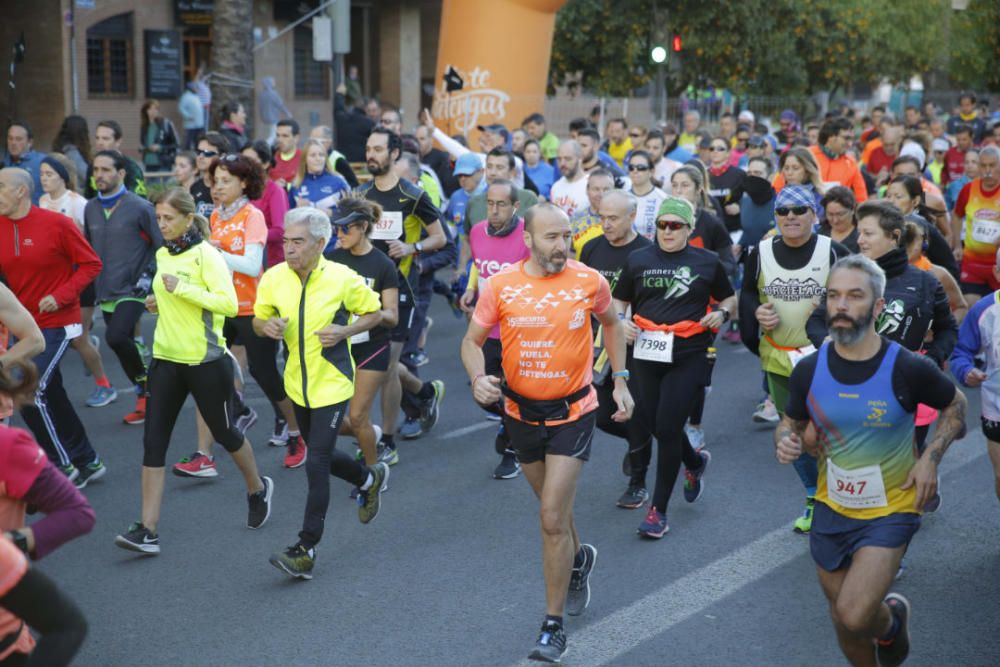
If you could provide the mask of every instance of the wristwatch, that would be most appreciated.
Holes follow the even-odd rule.
[[[728,322],[731,318],[731,314],[729,310],[725,308],[719,307],[719,311],[723,312],[724,318],[724,322]]]
[[[25,554],[27,555],[29,551],[28,546],[28,541],[26,535],[17,530],[13,530],[6,533],[8,537],[14,544],[19,549]]]
[[[417,241],[419,242],[417,242],[413,244],[415,252],[415,254],[419,254],[422,253],[423,249],[421,242]]]

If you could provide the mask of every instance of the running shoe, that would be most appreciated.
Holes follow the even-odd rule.
[[[137,397],[134,411],[124,416],[123,419],[124,423],[131,425],[140,425],[145,422],[146,410],[146,396],[142,395]]]
[[[810,532],[812,523],[815,503],[815,497],[807,497],[806,506],[802,516],[796,519],[793,525],[794,532],[801,534],[807,534]]]
[[[423,351],[421,350],[414,353],[410,353],[409,358],[409,365],[411,365],[418,368],[427,365],[429,362],[429,356]]]
[[[565,632],[562,626],[552,623],[545,623],[542,628],[534,649],[529,656],[530,660],[560,665],[562,656],[567,652],[567,641]]]
[[[483,410],[485,419],[489,421],[502,422],[502,418],[501,415],[485,410]]]
[[[658,511],[655,506],[651,505],[644,520],[639,526],[637,531],[641,536],[656,539],[662,538],[669,530],[665,514]]]
[[[376,518],[380,509],[380,496],[383,490],[383,486],[389,475],[389,467],[384,463],[378,463],[369,469],[374,479],[372,484],[368,490],[361,490],[357,499],[358,505],[358,516],[361,523],[368,524]]]
[[[94,334],[90,334],[89,338],[92,345],[96,350],[100,351],[101,340],[98,336]]]
[[[118,534],[115,539],[115,544],[121,548],[139,553],[145,555],[156,555],[160,553],[160,545],[158,535],[153,533],[146,528],[140,521],[132,524],[124,535]]]
[[[236,418],[235,423],[236,427],[244,437],[246,437],[246,433],[258,420],[258,413],[252,408],[250,406],[244,405],[243,409]]]
[[[493,473],[493,478],[499,480],[516,478],[521,472],[521,467],[513,452],[508,451],[503,454],[501,461],[496,467]]]
[[[896,573],[893,580],[900,581],[908,571],[908,565],[904,556],[901,560]]]
[[[505,453],[511,451],[509,438],[507,434],[505,425],[501,422],[498,427],[495,438],[494,444],[496,453],[502,456]]]
[[[904,662],[908,655],[910,647],[909,619],[910,611],[910,603],[903,595],[896,593],[890,593],[884,599],[891,612],[900,625],[896,634],[891,640],[885,641],[880,639],[876,641],[877,660],[880,667],[896,667]]]
[[[97,408],[106,406],[116,400],[118,396],[117,391],[112,387],[96,386],[91,395],[87,398],[85,403],[87,407]]]
[[[276,416],[272,434],[268,442],[270,446],[281,447],[287,446],[289,438],[288,425],[287,421],[282,416]]]
[[[78,477],[80,473],[78,469],[72,463],[68,463],[64,465],[57,466],[60,471],[65,475],[70,482],[74,482]]]
[[[315,549],[306,549],[301,543],[288,547],[285,551],[273,554],[268,561],[275,567],[293,577],[307,580],[312,579],[312,572],[315,562]]]
[[[685,433],[688,437],[689,442],[694,450],[701,450],[705,445],[705,439],[704,430],[700,427],[696,427],[686,424],[684,428]]]
[[[443,400],[445,392],[445,383],[441,380],[434,380],[431,382],[434,392],[434,396],[427,401],[421,412],[420,426],[423,432],[426,433],[433,429],[439,417],[440,405]]]
[[[769,397],[758,405],[752,416],[753,423],[776,423],[780,420],[780,416],[774,404]]]
[[[722,338],[728,342],[732,344],[741,344],[741,337],[739,331],[734,329],[731,329],[722,334]]]
[[[99,458],[78,469],[79,473],[73,482],[77,489],[82,489],[86,487],[88,483],[101,479],[107,472],[107,468]]]
[[[213,456],[207,456],[199,451],[197,451],[188,457],[183,458],[177,463],[172,468],[174,475],[182,477],[207,478],[213,478],[218,476],[216,464]]]
[[[398,464],[399,460],[399,455],[396,447],[389,447],[381,443],[379,443],[377,447],[377,461],[392,466]]]
[[[260,491],[253,494],[248,494],[248,514],[247,527],[251,529],[258,529],[266,523],[270,515],[273,496],[274,483],[270,477],[265,476],[261,478],[264,488]]]
[[[597,549],[591,544],[582,544],[580,549],[584,556],[584,564],[578,568],[573,568],[565,605],[566,613],[571,616],[579,616],[589,605],[591,594],[589,579],[597,560]]]
[[[381,460],[377,457],[381,456],[382,446],[381,440],[383,432],[381,426],[375,425],[373,423],[372,427],[374,431],[376,447],[376,461]],[[360,462],[364,462],[365,461],[363,452],[360,447],[360,444],[356,439],[353,444],[357,449],[355,455],[355,459]]]
[[[698,453],[702,461],[702,465],[696,470],[685,469],[684,496],[685,500],[690,503],[697,501],[702,495],[704,488],[702,478],[706,471],[711,459],[710,451],[702,449]]]
[[[306,462],[308,449],[307,445],[301,436],[289,439],[288,445],[283,464],[287,468],[291,469],[300,467]]]
[[[617,506],[626,509],[638,509],[648,500],[649,496],[648,492],[644,485],[638,484],[630,483],[626,490],[617,501]]]
[[[406,418],[398,430],[399,436],[404,439],[415,439],[420,437],[424,432],[421,426],[421,420]]]

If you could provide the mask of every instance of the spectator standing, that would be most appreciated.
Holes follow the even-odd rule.
[[[160,115],[158,102],[154,100],[146,100],[141,109],[140,136],[143,159],[143,165],[146,171],[172,171],[174,157],[178,148],[178,137],[172,122],[167,118]]]
[[[24,121],[15,121],[8,127],[7,140],[7,153],[2,163],[2,167],[16,167],[27,171],[31,176],[34,182],[32,193],[32,204],[37,205],[42,192],[40,177],[40,165],[46,154],[33,150],[33,133],[31,127]]]
[[[182,127],[184,131],[183,150],[192,150],[196,147],[198,139],[205,131],[205,110],[196,92],[196,83],[188,82],[179,100],[179,111],[182,117]]]
[[[262,88],[258,95],[258,111],[268,133],[266,141],[269,145],[273,145],[276,136],[277,122],[283,118],[288,118],[293,115],[287,108],[282,98],[275,88],[275,82],[273,77],[268,76],[262,79]]]
[[[86,188],[86,175],[91,157],[91,148],[88,125],[86,119],[78,115],[70,115],[65,118],[52,144],[52,152],[61,153],[71,160],[75,166],[77,182],[74,186],[79,192]]]

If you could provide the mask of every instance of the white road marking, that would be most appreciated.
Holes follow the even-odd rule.
[[[570,638],[574,666],[604,665],[629,652],[644,642],[705,611],[727,597],[756,582],[795,559],[808,553],[808,540],[794,539],[785,525],[771,532],[696,571],[577,631]],[[952,446],[943,461],[941,475],[949,474],[986,454],[985,441],[980,433],[972,432],[967,439]],[[530,667],[539,663],[524,660],[515,664],[519,667]]]
[[[461,437],[485,429],[498,426],[498,422],[488,420],[442,434],[441,439],[452,439]]]

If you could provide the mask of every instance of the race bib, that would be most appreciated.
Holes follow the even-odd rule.
[[[1000,222],[993,220],[974,218],[972,228],[972,239],[977,242],[990,245],[996,245],[1000,240]]]
[[[831,459],[827,459],[827,492],[830,499],[843,507],[850,509],[864,509],[884,507],[888,506],[881,470],[879,465],[868,466],[851,470],[846,470],[835,465]]]
[[[383,211],[381,219],[375,224],[370,238],[377,240],[398,240],[402,237],[404,229],[402,212],[396,211],[395,212]]]
[[[364,331],[350,337],[350,343],[353,345],[365,343],[370,340],[370,331]],[[349,322],[351,324],[355,323],[359,318],[355,315],[351,315]]]
[[[816,351],[816,349],[811,343],[809,346],[788,351],[788,356],[793,369],[803,358]]]
[[[635,342],[633,353],[635,359],[665,363],[672,363],[672,354],[674,339],[674,334],[671,332],[642,330],[639,334]]]

